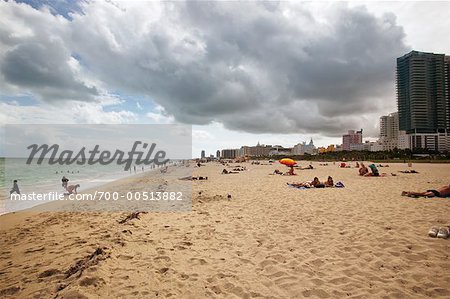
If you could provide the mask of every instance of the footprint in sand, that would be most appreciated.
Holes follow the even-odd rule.
[[[191,258],[190,261],[191,261],[193,265],[203,265],[207,264],[207,261],[203,259],[195,258]]]
[[[94,286],[96,287],[101,284],[104,284],[104,280],[102,278],[96,277],[86,277],[81,280],[80,279],[79,285],[85,287],[90,286]]]
[[[166,256],[158,256],[154,258],[154,261],[159,262],[169,262],[171,261],[170,257]]]
[[[163,274],[167,273],[170,269],[166,267],[159,269],[156,271],[156,273]]]
[[[189,275],[182,273],[181,275],[180,273],[180,278],[181,280],[185,280],[189,278]]]
[[[122,260],[129,260],[134,258],[133,256],[125,255],[119,255],[118,258]]]

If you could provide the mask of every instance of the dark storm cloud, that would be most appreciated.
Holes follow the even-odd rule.
[[[0,70],[7,81],[13,84],[30,89],[37,93],[46,100],[66,99],[79,100],[89,100],[98,93],[95,87],[88,87],[81,82],[77,81],[73,76],[73,72],[67,64],[70,54],[64,53],[62,46],[49,44],[52,46],[35,43],[22,43],[12,50],[7,52],[0,65]]]
[[[342,3],[324,6],[319,10],[309,3],[269,2],[203,2],[121,3],[115,4],[93,2],[82,6],[83,14],[73,14],[71,19],[57,35],[63,42],[62,59],[71,53],[77,53],[86,66],[85,71],[111,89],[149,96],[182,123],[207,124],[216,120],[231,129],[257,133],[321,133],[332,137],[348,128],[360,127],[363,116],[383,110],[377,105],[382,101],[393,101],[395,58],[403,54],[409,49],[403,44],[404,32],[396,23],[394,14],[377,18],[363,7],[351,8]],[[66,89],[86,95],[95,95],[97,90],[88,87],[69,72],[62,61],[50,62],[39,51],[26,51],[35,46],[24,41],[5,55],[1,70],[5,78],[18,86],[46,86],[54,91]],[[20,76],[20,72],[12,70],[15,64],[28,71],[28,75]],[[42,76],[42,68],[55,72],[50,76]],[[41,89],[33,89],[45,99],[48,95]],[[57,49],[48,40],[43,47]],[[50,27],[47,34],[53,34]]]
[[[65,100],[92,101],[98,92],[94,86],[87,86],[77,74],[76,67],[77,61],[72,57],[73,53],[67,46],[66,28],[69,22],[61,17],[54,17],[47,11],[37,11],[24,4],[2,3],[0,5],[0,78],[6,83],[16,87],[21,93],[30,92],[35,96],[45,101]]]

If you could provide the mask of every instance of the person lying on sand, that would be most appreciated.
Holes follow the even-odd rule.
[[[199,176],[195,177],[191,176],[189,176],[185,177],[179,178],[179,180],[208,180],[208,177]]]
[[[287,184],[294,187],[298,187],[313,188],[311,187],[320,188],[324,188],[325,186],[325,184],[321,183],[318,178],[319,177],[315,177],[311,182],[305,182],[297,183]]]
[[[77,194],[77,188],[81,186],[78,184],[76,185],[69,185],[66,189],[68,192],[68,194]]]
[[[331,176],[328,176],[328,178],[326,182],[324,183],[325,187],[334,187],[334,182]]]
[[[287,183],[287,185],[289,185],[293,187],[300,187],[309,188],[314,187],[311,184],[311,182],[303,182],[299,183],[290,183],[292,184]]]
[[[290,184],[291,186],[298,187],[304,187],[308,188],[315,187],[315,186],[320,184],[320,182],[318,178],[316,177],[310,182],[294,183]]]
[[[436,190],[432,189],[428,190],[425,192],[418,192],[404,191],[400,194],[403,196],[414,197],[429,197],[427,198],[437,197],[441,198],[450,197],[450,185],[446,186],[444,186],[439,188]]]
[[[273,173],[274,174],[283,175],[283,172],[279,171],[281,170],[275,169]]]
[[[414,170],[403,170],[405,171],[400,171],[398,172],[409,174],[407,173],[411,173],[415,174],[420,173]]]
[[[316,187],[319,185],[321,185],[321,183],[318,178],[319,177],[314,177],[313,181],[311,182],[311,186]]]
[[[223,169],[222,174],[235,174],[239,172],[229,171],[227,169]]]

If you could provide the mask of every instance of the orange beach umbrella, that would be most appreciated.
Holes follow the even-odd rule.
[[[293,166],[297,164],[298,163],[294,160],[289,158],[284,158],[280,160],[279,159],[279,163],[283,164],[287,166]]]

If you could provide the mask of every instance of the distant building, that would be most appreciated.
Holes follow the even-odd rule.
[[[398,148],[399,127],[398,112],[395,112],[388,115],[380,117],[380,133],[378,143],[381,147],[381,151],[389,151]]]
[[[326,152],[334,152],[336,147],[334,146],[336,145],[332,144],[330,146],[329,144],[326,150]]]
[[[406,149],[410,149],[409,135],[405,133],[407,132],[405,131],[399,131],[398,138],[398,149],[402,149],[402,150]]]
[[[364,149],[364,144],[362,143],[353,143],[349,145],[349,151],[363,151]]]
[[[288,155],[292,154],[292,148],[287,148],[283,147],[280,145],[275,145],[271,151],[269,152],[269,156],[278,155]]]
[[[216,158],[219,159],[220,157],[220,152],[218,149],[216,152]]]
[[[369,147],[369,151],[374,152],[380,151],[384,151],[384,147],[383,144],[382,144],[378,142],[370,142],[368,146]]]
[[[399,130],[405,131],[408,136],[408,143],[411,149],[422,148],[437,151],[441,151],[450,150],[449,140],[450,136],[450,57],[443,54],[437,54],[424,52],[412,51],[411,52],[397,59],[397,100],[399,115]]]
[[[362,142],[362,130],[363,132],[362,128],[360,131],[350,130],[349,130],[347,134],[343,135],[342,142],[343,140],[342,146],[342,150],[347,151],[351,151],[352,149],[350,148],[359,148],[358,145],[363,143]]]
[[[306,142],[299,143],[295,145],[292,149],[292,154],[297,155],[304,155],[305,153],[310,155],[315,154],[319,151],[318,150],[315,146],[313,142],[313,141],[312,137],[308,145]]]
[[[202,150],[201,153],[201,159],[204,159],[206,156],[205,150]]]
[[[276,149],[276,148],[271,145],[262,145],[258,142],[256,146],[242,146],[239,152],[239,156],[244,157],[246,156],[251,157],[262,157],[269,156],[270,152]]]
[[[239,156],[239,149],[223,149],[221,152],[221,158],[228,159],[233,159]]]
[[[380,138],[394,139],[398,139],[399,125],[398,112],[395,112],[388,115],[380,117]]]
[[[450,129],[450,121],[448,111],[448,100],[446,99],[445,60],[446,55],[414,51],[411,52],[397,59],[397,100],[399,115],[399,128],[409,133],[436,133],[437,130],[446,130]]]

